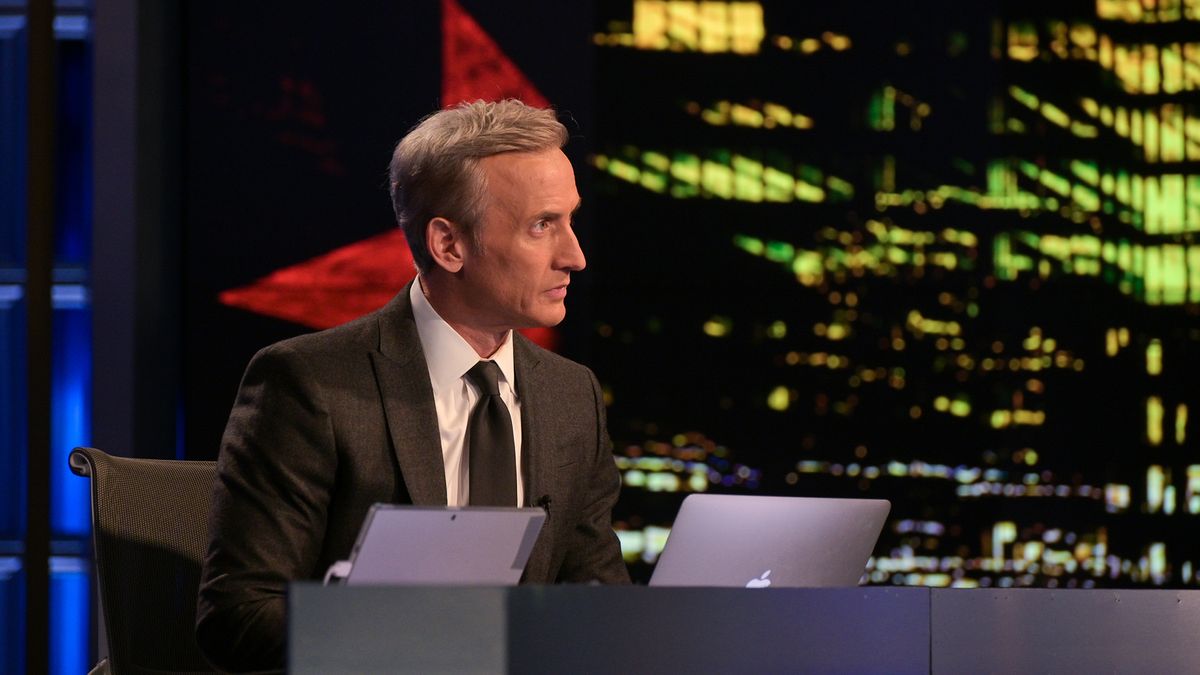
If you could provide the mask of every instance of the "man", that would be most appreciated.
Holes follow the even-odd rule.
[[[418,124],[395,148],[390,173],[394,208],[418,266],[419,276],[383,309],[337,328],[280,342],[257,353],[247,368],[222,441],[206,561],[198,601],[197,638],[204,653],[218,667],[235,670],[277,668],[284,664],[287,582],[320,577],[331,563],[347,557],[371,503],[542,505],[550,513],[524,573],[523,582],[629,582],[610,519],[619,488],[599,385],[589,369],[536,347],[512,329],[557,324],[565,317],[564,301],[571,275],[586,265],[571,223],[579,201],[571,165],[561,150],[568,135],[553,113],[510,100],[497,103],[475,102],[435,113]]]

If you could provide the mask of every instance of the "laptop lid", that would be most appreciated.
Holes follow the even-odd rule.
[[[844,587],[858,584],[891,507],[887,500],[694,494],[685,498],[649,583],[653,586],[800,587]]]
[[[345,579],[345,584],[397,584],[420,585],[456,584],[471,585],[517,585],[546,517],[542,508],[466,507],[438,507],[386,504],[374,504],[368,512],[351,556],[351,567]]]

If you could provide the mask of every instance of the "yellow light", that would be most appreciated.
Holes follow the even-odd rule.
[[[618,530],[617,534],[623,559],[627,562],[635,562],[642,554],[645,548],[645,538],[644,533],[640,531]]]
[[[1161,444],[1163,435],[1162,427],[1163,415],[1163,407],[1161,399],[1156,396],[1147,397],[1146,411],[1147,439],[1151,446],[1156,446]]]
[[[1175,439],[1177,444],[1183,445],[1186,439],[1186,431],[1188,416],[1188,409],[1186,404],[1181,403],[1177,405],[1175,421]]]
[[[663,550],[670,533],[670,529],[654,526],[649,526],[644,529],[646,545],[643,555],[643,560],[650,563],[654,562]]]
[[[780,320],[778,320],[771,323],[767,328],[766,332],[769,337],[775,339],[781,339],[787,336],[787,327],[786,323]]]
[[[1005,558],[1004,552],[1006,544],[1015,542],[1017,533],[1017,528],[1015,523],[1010,521],[1003,521],[995,524],[993,528],[991,546],[992,550],[991,555],[993,562],[998,565],[1002,565]]]
[[[647,476],[645,487],[647,491],[654,492],[679,492],[681,482],[679,476],[672,473],[652,473]]]
[[[822,34],[822,39],[826,42],[836,51],[843,51],[849,49],[851,46],[851,42],[850,38],[844,35],[837,34],[830,32],[826,32]]]
[[[1185,496],[1188,512],[1192,514],[1200,514],[1200,465],[1193,464],[1187,467],[1187,484]]]
[[[1153,375],[1158,375],[1162,373],[1162,346],[1159,339],[1152,339],[1148,345],[1146,351],[1146,369],[1148,374]]]
[[[732,328],[732,320],[727,317],[719,316],[714,316],[703,324],[703,330],[705,334],[714,337],[723,337],[729,334]]]
[[[1150,576],[1157,582],[1161,582],[1166,573],[1166,549],[1165,544],[1156,542],[1150,545],[1148,553]]]
[[[1130,497],[1130,486],[1122,484],[1110,484],[1105,485],[1105,496],[1107,508],[1110,512],[1115,512],[1122,511],[1128,508]]]
[[[774,388],[769,394],[767,398],[768,407],[773,410],[781,412],[787,410],[790,404],[790,394],[787,388],[781,385]]]
[[[1039,426],[1043,424],[1045,420],[1045,411],[1015,410],[1012,414],[1013,423],[1030,426]]]
[[[762,5],[758,2],[732,2],[729,9],[730,31],[730,46],[733,53],[746,54],[758,53],[765,35],[765,28]]]
[[[667,31],[667,25],[666,2],[662,0],[635,0],[633,10],[633,20],[632,24],[635,47],[639,49],[664,49],[668,46]]]
[[[1146,478],[1146,508],[1148,512],[1154,513],[1160,510],[1163,504],[1164,473],[1162,465],[1152,465],[1147,469]]]

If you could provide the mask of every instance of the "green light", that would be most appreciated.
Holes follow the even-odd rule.
[[[732,163],[732,170],[734,174],[734,198],[740,201],[753,202],[763,202],[764,185],[763,180],[763,164],[740,155],[734,155]]]
[[[831,176],[826,179],[826,185],[835,195],[843,200],[848,200],[854,197],[854,189],[852,184],[835,176]]]
[[[764,194],[766,200],[772,202],[789,202],[794,199],[793,192],[795,188],[795,181],[792,176],[772,167],[766,167],[763,172]]]
[[[797,255],[793,261],[792,268],[794,273],[800,278],[812,278],[819,279],[823,274],[822,256],[818,253],[813,251],[803,251]]]
[[[728,166],[713,161],[705,160],[701,168],[701,186],[705,193],[725,199],[731,199],[733,195],[733,170]]]
[[[795,187],[795,195],[798,200],[807,202],[818,203],[824,201],[825,197],[825,193],[823,189],[817,186],[801,181],[797,180]]]
[[[1070,125],[1070,118],[1063,110],[1047,102],[1042,104],[1041,111],[1044,117],[1053,123],[1061,127],[1066,128]]]
[[[616,158],[609,161],[608,168],[609,172],[616,177],[631,183],[637,183],[641,174],[636,167]]]
[[[1039,100],[1036,95],[1014,85],[1009,87],[1009,92],[1012,97],[1019,102],[1029,108],[1036,110],[1039,105]]]
[[[790,263],[795,256],[795,248],[790,244],[785,242],[773,241],[766,245],[765,256],[766,258],[775,262],[786,263]]]
[[[756,256],[762,256],[765,250],[765,246],[762,240],[752,237],[744,235],[735,235],[733,239],[736,246],[749,253]]]
[[[642,172],[640,184],[643,187],[654,192],[661,193],[666,192],[668,182],[665,174],[651,172]]]
[[[971,411],[971,406],[968,400],[962,399],[956,399],[950,403],[949,411],[953,415],[959,417],[965,417],[969,415]]]
[[[665,155],[657,152],[647,151],[642,154],[642,163],[660,172],[664,172],[668,171],[670,164],[670,159]]]
[[[673,179],[680,182],[690,185],[699,185],[701,169],[701,163],[698,156],[692,154],[680,153],[675,155],[673,160],[670,165],[670,172]]]
[[[1070,164],[1071,172],[1090,185],[1095,186],[1099,181],[1099,173],[1095,162],[1085,162],[1077,160],[1073,160]]]

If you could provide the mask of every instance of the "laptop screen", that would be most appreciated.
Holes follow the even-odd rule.
[[[518,583],[546,517],[542,508],[464,507],[437,507],[385,504],[374,504],[365,519],[351,558],[351,565],[345,584],[411,584],[514,585]]]
[[[840,587],[857,585],[891,508],[887,500],[694,494],[685,498],[650,581],[651,586],[802,587]]]

